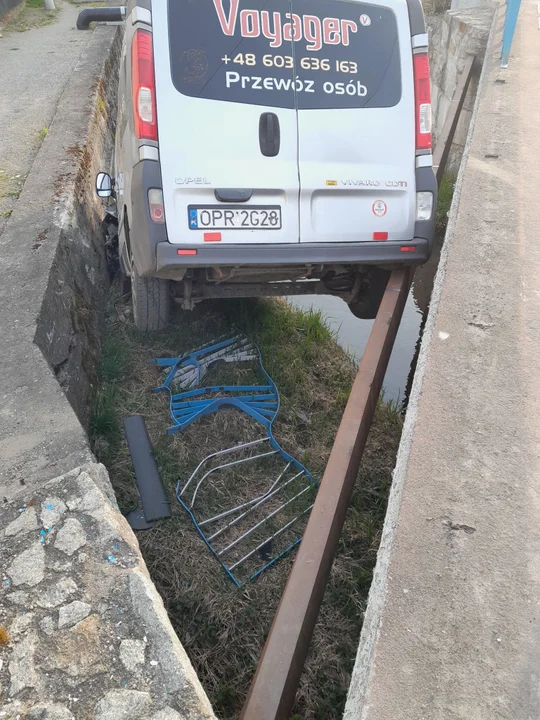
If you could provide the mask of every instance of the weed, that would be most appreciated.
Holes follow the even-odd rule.
[[[12,212],[12,210],[7,210],[0,213],[0,217],[8,218],[11,216]]]
[[[128,358],[128,347],[118,339],[113,337],[107,337],[103,345],[101,362],[100,367],[100,377],[104,383],[111,383],[121,379],[125,371]]]
[[[447,225],[449,212],[451,207],[455,184],[455,177],[450,174],[446,174],[443,178],[439,186],[437,210],[436,213],[436,231],[444,234]]]
[[[48,133],[48,127],[43,127],[37,134],[39,140],[42,141],[44,140]]]
[[[106,439],[115,444],[118,437],[119,429],[119,423],[116,411],[116,390],[115,386],[105,385],[98,392],[94,410],[91,421],[91,431],[93,435]]]
[[[42,27],[50,24],[57,18],[58,10],[50,11],[46,11],[42,0],[25,0],[13,11],[9,13],[4,23],[4,30],[7,32],[24,32],[32,28]]]
[[[135,413],[144,415],[159,469],[172,502],[174,517],[137,537],[151,575],[164,600],[171,621],[221,719],[237,719],[295,556],[286,556],[253,583],[237,591],[207,549],[174,497],[177,478],[186,479],[203,456],[238,442],[261,437],[261,429],[232,408],[200,420],[182,432],[167,437],[166,430],[170,423],[168,396],[152,393],[161,375],[151,358],[180,355],[224,335],[243,332],[259,344],[266,368],[280,390],[282,405],[275,427],[276,437],[286,450],[306,463],[315,476],[321,477],[354,379],[355,363],[338,347],[320,312],[305,313],[278,300],[205,303],[191,313],[176,312],[170,331],[158,336],[139,333],[132,326],[126,301],[118,296],[118,288],[113,288],[106,324],[100,379],[91,425],[94,453],[107,465],[121,507],[125,512],[138,502],[129,453],[121,431],[121,418]],[[364,462],[356,487],[296,701],[294,718],[330,720],[341,717],[353,666],[386,507],[387,496],[401,429],[401,416],[397,409],[380,401],[364,456]],[[260,487],[261,477],[246,465],[227,476],[227,483],[215,484],[214,503],[227,503],[232,493]],[[215,369],[219,383],[247,377],[245,368]]]

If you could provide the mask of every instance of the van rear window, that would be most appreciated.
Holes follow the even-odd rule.
[[[169,0],[169,36],[172,80],[178,92],[191,97],[281,108],[318,109],[361,108],[380,108],[395,106],[401,100],[401,71],[396,17],[391,9],[349,0]]]

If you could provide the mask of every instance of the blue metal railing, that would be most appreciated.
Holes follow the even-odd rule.
[[[522,0],[507,0],[505,21],[502,41],[501,62],[501,68],[507,68],[513,38],[517,22],[521,1]]]

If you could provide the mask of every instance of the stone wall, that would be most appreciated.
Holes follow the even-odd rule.
[[[495,4],[490,2],[489,6],[452,11],[439,15],[426,16],[426,22],[429,34],[432,89],[432,102],[434,137],[435,146],[443,126],[461,73],[466,60],[472,54],[482,60],[484,55],[494,10]],[[448,171],[457,173],[466,139],[476,95],[477,78],[473,77],[457,128],[448,163]]]
[[[97,172],[109,166],[113,149],[117,101],[117,80],[122,33],[117,32],[97,85],[86,141],[68,148],[68,153],[77,160],[76,172],[62,173],[57,181],[56,192],[58,205],[57,222],[60,232],[56,251],[37,323],[35,341],[52,368],[59,383],[83,425],[87,425],[101,349],[101,334],[108,277],[103,235],[100,225],[103,207],[95,191],[95,179]]]
[[[32,720],[212,720],[215,716],[186,654],[172,628],[161,599],[149,577],[136,540],[128,524],[118,510],[104,466],[91,464],[52,480],[17,501],[0,507],[0,541],[2,548],[2,579],[0,587],[0,625],[9,644],[0,645],[0,716],[6,720],[25,718]]]

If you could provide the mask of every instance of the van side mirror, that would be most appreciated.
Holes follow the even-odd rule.
[[[108,173],[100,172],[96,178],[96,191],[98,196],[102,198],[110,198],[113,194],[113,182],[111,177]]]

